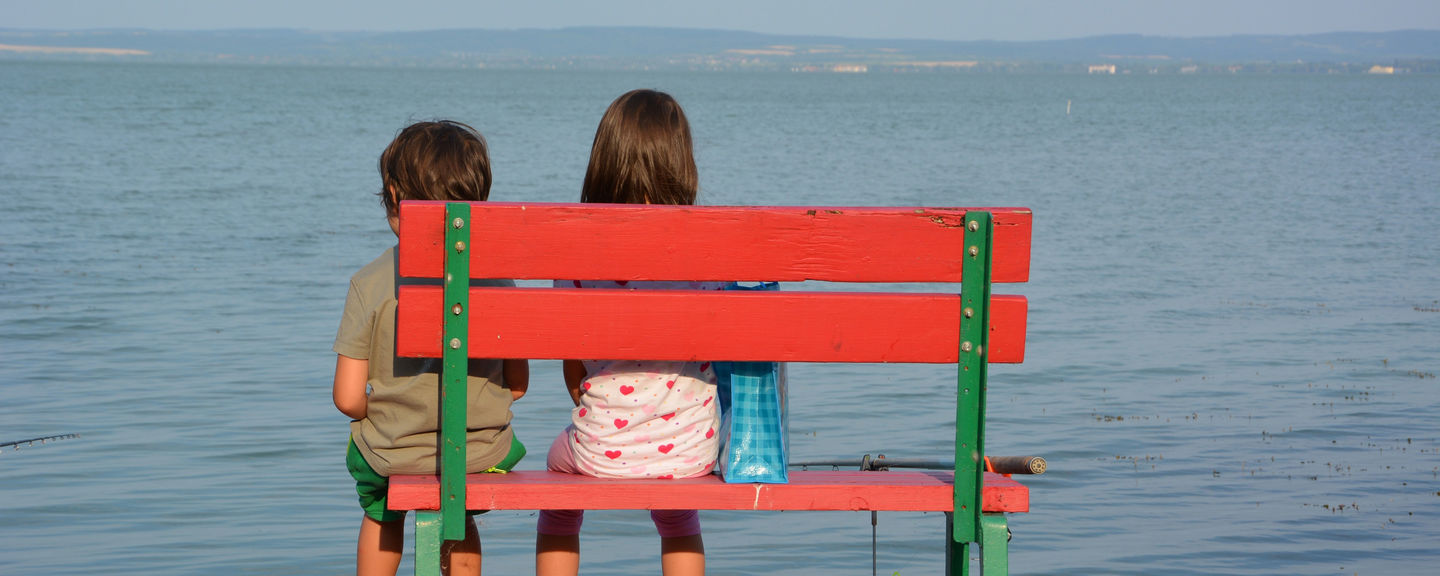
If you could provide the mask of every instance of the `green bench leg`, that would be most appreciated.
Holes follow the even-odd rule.
[[[981,576],[1008,576],[1008,542],[1010,535],[1006,518],[1003,514],[984,514],[981,523]]]
[[[954,531],[953,512],[945,512],[945,519],[946,530],[945,539],[946,544],[945,573],[949,576],[967,576],[969,565],[968,543],[955,542],[953,537]]]
[[[414,567],[416,576],[441,576],[441,549],[443,542],[441,534],[441,513],[437,511],[416,511],[415,522]]]
[[[1008,543],[1010,536],[1007,520],[1003,514],[984,514],[981,521],[981,561],[980,568],[982,576],[1008,576]],[[950,519],[952,513],[946,513],[946,574],[953,576],[967,576],[969,567],[968,543],[956,543],[953,538],[953,523]]]

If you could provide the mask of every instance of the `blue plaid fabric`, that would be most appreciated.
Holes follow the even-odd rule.
[[[788,481],[788,458],[784,366],[773,362],[730,362],[729,401],[722,422],[720,472],[725,481],[731,483],[784,483]]]

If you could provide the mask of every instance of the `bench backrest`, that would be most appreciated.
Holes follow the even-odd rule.
[[[741,207],[474,203],[472,249],[468,250],[470,277],[523,279],[728,281],[751,280],[858,282],[961,282],[965,209]],[[686,360],[709,359],[835,362],[957,362],[961,299],[955,294],[740,292],[702,293],[475,288],[469,316],[485,319],[469,325],[471,357]],[[444,203],[413,202],[402,207],[400,274],[409,277],[442,278],[444,271]],[[441,286],[404,286],[396,348],[401,356],[439,357],[444,314]],[[993,282],[1022,282],[1028,279],[1030,214],[1026,208],[989,209],[995,218]],[[1023,361],[1026,305],[1022,296],[992,297],[989,360],[998,363]],[[677,317],[710,325],[714,331],[674,333]],[[575,329],[579,326],[602,326],[614,329],[590,332]]]
[[[559,204],[404,202],[401,206],[399,273],[404,277],[445,278],[444,285],[400,287],[396,350],[403,357],[444,357],[463,387],[464,357],[507,358],[689,360],[768,360],[798,362],[911,362],[958,363],[955,540],[977,541],[986,363],[1023,361],[1027,304],[1022,296],[990,296],[990,283],[1028,281],[1031,214],[1026,208],[743,207]],[[805,281],[884,283],[961,283],[959,294],[872,292],[736,292],[593,290],[553,288],[468,288],[468,278],[643,281]],[[463,466],[463,448],[442,440],[442,491],[448,491],[445,461]],[[464,422],[463,401],[457,415],[442,414],[442,438],[446,420]],[[702,332],[675,329],[698,324],[712,328]]]

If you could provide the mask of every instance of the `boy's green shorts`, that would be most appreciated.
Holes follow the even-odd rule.
[[[359,452],[352,438],[349,443],[346,459],[347,468],[355,481],[360,504],[367,517],[380,522],[387,522],[404,519],[405,511],[387,510],[388,478],[375,472]],[[512,434],[511,445],[506,457],[492,469],[509,471],[525,456],[526,450],[522,443]],[[487,511],[467,511],[471,516]]]

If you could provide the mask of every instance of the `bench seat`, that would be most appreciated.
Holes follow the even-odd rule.
[[[616,509],[792,510],[822,511],[827,510],[929,511],[950,512],[953,507],[953,471],[892,470],[888,471],[809,471],[791,471],[788,484],[727,484],[714,474],[697,478],[669,480],[637,479],[606,479],[544,471],[518,471],[505,474],[468,474],[466,488],[467,510]],[[439,510],[440,489],[437,475],[392,477],[387,506],[393,510]],[[986,473],[983,486],[982,511],[989,513],[1027,513],[1029,508],[1028,488],[1002,475]]]

